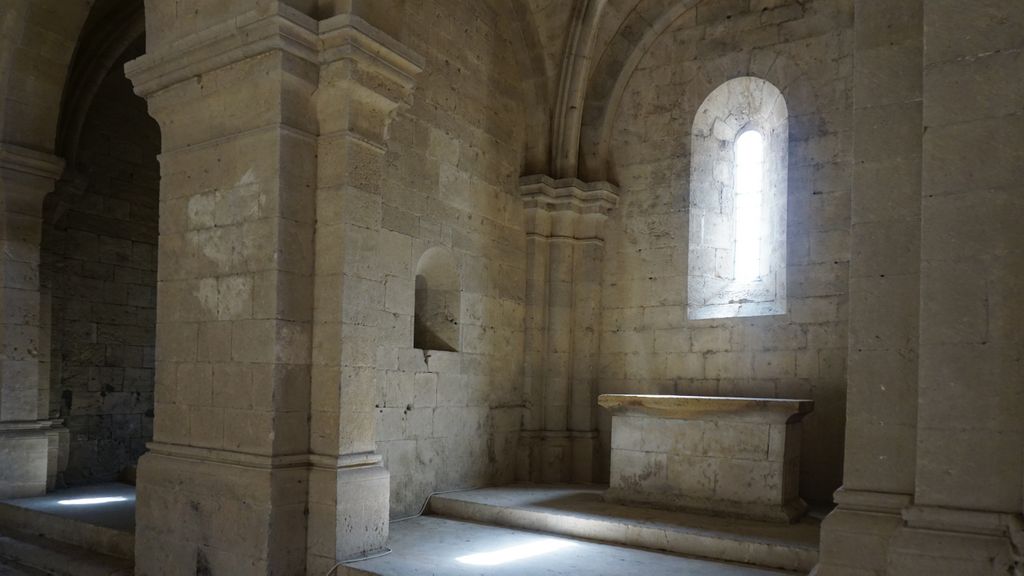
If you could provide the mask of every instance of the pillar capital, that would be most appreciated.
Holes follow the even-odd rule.
[[[619,195],[617,187],[607,182],[595,182],[589,183],[573,178],[554,179],[546,175],[531,175],[520,178],[520,191],[526,211],[526,226],[528,234],[551,238],[602,241],[604,234],[603,225],[608,214],[617,204]]]
[[[317,21],[293,8],[279,2],[274,2],[186,37],[155,48],[150,46],[146,54],[125,64],[125,72],[134,85],[136,94],[145,98],[169,87],[213,71],[268,52],[281,51],[312,63],[319,62]]]
[[[594,213],[608,213],[617,205],[619,194],[618,187],[608,182],[584,182],[575,178],[555,179],[543,174],[521,176],[519,184],[526,209],[539,208],[549,211],[557,211],[570,210],[581,214]]]
[[[415,78],[423,69],[423,59],[405,46],[359,17],[351,14],[340,14],[319,23],[320,56],[320,75],[317,101],[320,135],[349,135],[382,151],[389,134],[390,124],[401,107],[408,104],[415,86]]]
[[[413,89],[416,76],[423,71],[424,59],[404,45],[359,17],[351,14],[341,14],[319,22],[319,33],[322,51],[320,58],[322,63],[329,63],[341,60],[355,60],[370,70],[394,83],[395,87],[408,93]]]

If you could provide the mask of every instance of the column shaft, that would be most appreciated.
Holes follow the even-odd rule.
[[[1005,80],[1024,75],[1024,38],[1019,34],[1024,21],[1015,2],[997,0],[968,5],[950,2],[924,2],[923,133],[921,212],[920,350],[914,506],[903,511],[905,526],[892,544],[889,573],[911,576],[939,574],[1011,574],[1024,564],[1021,478],[1024,474],[1024,367],[1022,363],[1024,312],[1020,297],[1024,283],[1024,199],[1021,188],[1024,130],[1019,83]]]
[[[49,404],[49,381],[43,371],[48,351],[42,348],[47,342],[40,290],[39,273],[42,209],[44,197],[50,193],[63,170],[63,161],[50,155],[12,145],[0,144],[0,292],[0,463],[0,498],[42,495],[56,472],[57,432],[48,418]]]
[[[521,190],[527,208],[525,212],[528,238],[528,269],[534,271],[528,284],[527,305],[530,311],[527,323],[527,394],[529,405],[527,424],[522,436],[517,476],[522,480],[549,482],[591,482],[595,479],[594,458],[596,447],[596,365],[599,341],[601,277],[603,262],[603,224],[617,200],[617,191],[608,183],[587,184],[574,179],[554,180],[545,176],[529,176],[521,179]]]

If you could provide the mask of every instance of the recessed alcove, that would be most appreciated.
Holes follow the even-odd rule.
[[[450,251],[442,247],[432,247],[423,254],[417,264],[415,282],[414,347],[421,350],[458,351],[460,333],[459,326],[461,289],[457,267]]]

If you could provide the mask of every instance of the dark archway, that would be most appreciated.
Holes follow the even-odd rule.
[[[123,71],[124,63],[143,54],[145,47],[141,2],[98,2],[85,25],[65,91],[58,137],[58,152],[68,160],[64,177],[44,204],[41,252],[41,289],[44,318],[50,317],[42,332],[49,335],[49,362],[42,377],[50,379],[50,417],[61,419],[69,432],[63,482],[72,485],[133,478],[134,466],[152,437],[155,339],[160,130],[148,113],[144,99],[137,97]]]

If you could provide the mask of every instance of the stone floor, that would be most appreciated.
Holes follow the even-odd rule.
[[[106,483],[94,485],[63,489],[38,497],[0,501],[0,504],[8,504],[46,514],[125,532],[134,532],[135,516],[135,490],[133,486],[119,483]]]
[[[793,524],[734,519],[621,505],[607,502],[603,498],[604,486],[518,484],[435,495],[430,500],[429,513],[454,519],[543,532],[619,545],[662,551],[683,555],[807,573],[817,564],[820,518],[809,516]]]
[[[583,574],[590,576],[636,574],[647,576],[756,576],[807,573],[803,566],[817,557],[818,520],[811,518],[798,525],[776,525],[687,515],[607,504],[600,497],[602,487],[515,485],[439,495],[430,500],[429,515],[391,523],[390,555],[346,565],[337,574],[392,576],[532,575]],[[134,487],[121,484],[107,484],[60,491],[46,496],[0,503],[0,512],[21,510],[15,518],[24,521],[26,511],[34,511],[33,521],[54,527],[54,515],[71,524],[60,529],[82,532],[81,522],[129,537],[134,528]],[[16,563],[0,546],[0,576],[38,576],[43,573]],[[718,560],[702,558],[709,549]],[[96,550],[99,546],[87,545],[84,550]],[[743,563],[722,562],[721,557]],[[102,533],[89,538],[109,538]],[[42,566],[36,557],[31,566]],[[35,556],[51,554],[42,549]]]
[[[348,574],[391,576],[477,576],[484,574],[491,576],[544,576],[585,574],[589,576],[616,576],[631,575],[662,576],[764,576],[791,573],[710,561],[550,535],[430,516],[425,516],[391,524],[390,546],[393,552],[381,557],[347,565]]]
[[[35,576],[45,574],[80,576],[109,576],[113,574],[130,574],[134,549],[134,526],[135,496],[134,487],[124,484],[103,484],[60,490],[44,496],[0,501],[0,576]]]

